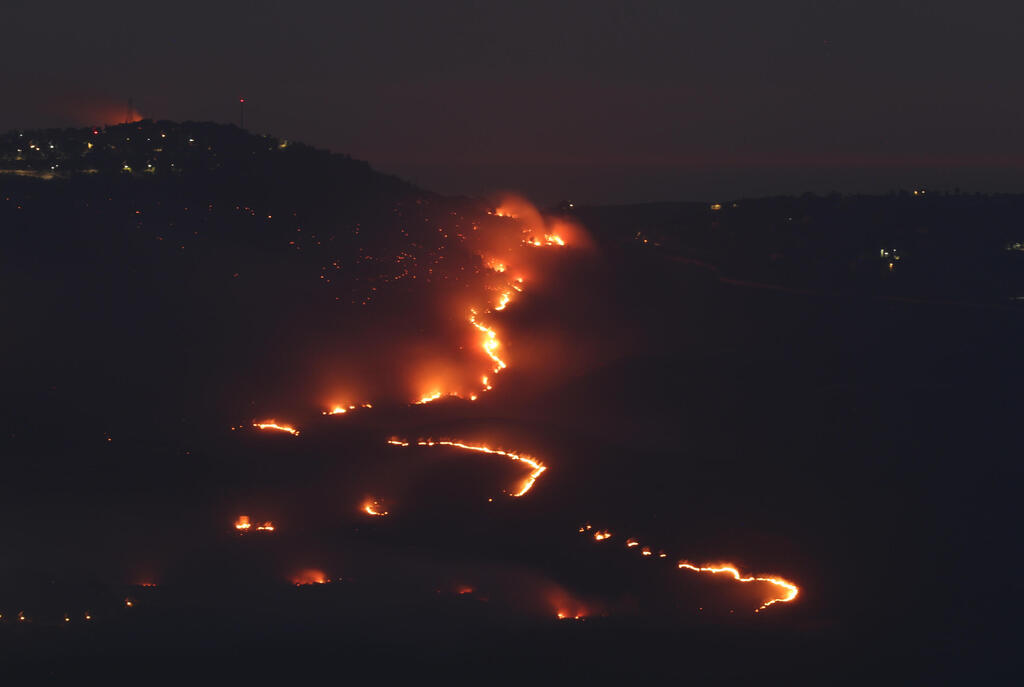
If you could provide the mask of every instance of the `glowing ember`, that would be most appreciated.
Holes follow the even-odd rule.
[[[603,541],[611,538],[612,534],[609,531],[605,530],[603,531],[598,531],[594,533],[594,539],[597,541]]]
[[[362,505],[361,510],[366,513],[372,516],[387,516],[389,513],[381,507],[380,501],[376,499],[367,499]]]
[[[272,420],[268,420],[261,423],[254,423],[253,427],[263,430],[274,430],[288,433],[294,436],[299,435],[299,431],[291,426],[278,424]]]
[[[267,521],[255,528],[259,531],[271,532],[275,531],[275,527],[272,522]]]
[[[472,445],[456,441],[438,440],[428,440],[419,440],[415,445],[422,446],[449,446],[471,451],[502,456],[523,463],[533,469],[524,481],[520,489],[513,496],[520,497],[527,493],[533,486],[536,481],[548,468],[532,457],[498,449],[494,449],[481,445]],[[393,439],[386,443],[407,448],[411,443]]]
[[[346,406],[340,405],[335,405],[330,411],[322,411],[322,415],[340,415],[359,408],[373,408],[372,404],[368,403],[363,403],[358,405],[352,404]]]

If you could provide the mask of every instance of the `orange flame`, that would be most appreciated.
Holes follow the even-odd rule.
[[[557,612],[557,618],[560,620],[581,620],[586,617],[585,613],[581,612],[574,612],[563,609]]]
[[[358,405],[350,404],[346,406],[342,405],[335,405],[329,410],[322,411],[322,415],[340,415],[359,408],[373,408],[372,404],[368,403],[363,403]]]
[[[246,515],[242,515],[237,518],[234,524],[235,529],[243,533],[252,530],[253,528],[250,518]],[[271,532],[275,531],[275,527],[273,523],[269,521],[266,521],[254,528],[257,531]]]
[[[376,499],[367,499],[362,505],[361,510],[366,513],[372,516],[386,516],[389,514],[387,510],[382,510],[380,501]]]
[[[419,440],[415,445],[422,446],[449,446],[471,451],[503,456],[515,461],[521,462],[533,469],[523,483],[519,491],[512,495],[516,497],[521,497],[531,489],[536,481],[548,468],[532,457],[503,450],[495,449],[482,445],[472,445],[457,441],[439,440],[428,440]],[[411,443],[392,438],[387,444],[403,447],[408,447]]]
[[[681,569],[687,569],[695,572],[716,574],[725,573],[742,583],[759,582],[770,583],[786,591],[782,596],[769,599],[756,609],[755,613],[759,612],[776,603],[793,601],[798,595],[800,590],[798,586],[784,579],[775,577],[742,576],[736,567],[728,564],[716,566],[697,566],[685,561],[680,561],[677,566]]]
[[[771,584],[785,591],[779,596],[770,598],[753,612],[757,613],[776,603],[784,603],[793,601],[798,595],[800,590],[797,585],[780,577],[772,576],[743,576],[735,566],[729,564],[698,566],[683,560],[678,563],[678,569],[687,569],[695,572],[715,574],[725,573],[742,583],[759,582]],[[606,530],[597,530],[594,534],[594,540],[599,541],[607,539],[612,535]],[[627,548],[631,548],[641,546],[636,539],[628,538],[625,543]],[[640,549],[642,556],[647,557],[652,555],[651,549],[643,545]],[[582,534],[590,530],[592,526],[587,524],[577,530]],[[667,558],[667,554],[662,551],[658,553],[658,559]]]
[[[297,436],[300,432],[293,427],[286,425],[281,425],[272,420],[268,420],[258,423],[254,423],[253,427],[263,430],[275,430],[285,432]]]

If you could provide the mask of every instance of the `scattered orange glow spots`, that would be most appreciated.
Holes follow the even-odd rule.
[[[368,403],[363,403],[358,405],[352,404],[346,406],[342,405],[335,405],[330,410],[322,411],[322,415],[340,415],[359,408],[373,408],[372,404]]]
[[[325,584],[331,581],[322,570],[314,569],[304,569],[297,574],[290,580],[294,585],[301,586],[319,584]]]
[[[126,599],[125,601],[125,605],[127,608],[131,608],[134,606],[134,602],[130,599]]]
[[[649,547],[643,547],[641,550],[641,554],[644,556],[650,556],[653,554],[652,553]]]
[[[557,618],[560,620],[581,620],[586,617],[583,613],[572,613],[568,611],[561,610],[557,612]]]
[[[376,499],[368,499],[361,505],[361,510],[371,516],[387,516],[389,513],[381,507],[380,501]]]
[[[603,541],[608,539],[612,537],[611,532],[605,530],[603,531],[598,531],[594,533],[594,539],[597,541]]]
[[[626,540],[626,546],[631,548],[634,547],[639,546],[639,542],[638,542],[634,539],[631,538]]]
[[[234,524],[235,529],[240,532],[244,533],[253,530],[253,525],[248,515],[242,515],[237,518]],[[255,531],[271,532],[275,531],[275,527],[273,523],[269,521],[266,521],[255,527]],[[145,586],[156,586],[154,585],[142,585]]]
[[[466,595],[474,593],[475,589],[473,587],[464,585],[457,588],[457,595]]]
[[[439,446],[448,446],[476,452],[502,456],[524,464],[531,468],[531,472],[521,485],[519,490],[511,495],[521,497],[531,489],[536,481],[548,468],[534,458],[529,456],[499,449],[495,449],[482,445],[472,445],[456,441],[440,440],[428,440],[419,440],[415,445],[428,447]],[[393,439],[386,442],[392,445],[407,447],[411,443]]]
[[[687,569],[695,572],[717,574],[724,573],[741,583],[760,582],[774,585],[786,591],[782,596],[771,598],[754,611],[759,612],[776,603],[793,601],[799,595],[799,587],[789,581],[776,577],[743,576],[734,566],[728,564],[716,566],[697,566],[685,561],[680,561],[677,566],[681,569]]]
[[[291,426],[278,424],[273,420],[268,420],[261,423],[254,423],[253,427],[263,430],[274,430],[288,433],[297,436],[300,432]]]

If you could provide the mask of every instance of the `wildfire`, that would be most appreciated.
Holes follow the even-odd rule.
[[[548,468],[532,457],[503,450],[495,449],[481,445],[472,445],[457,441],[439,440],[428,440],[417,441],[416,446],[448,446],[476,452],[502,456],[518,462],[523,463],[531,468],[531,472],[522,484],[521,488],[513,496],[520,497],[527,493],[533,486],[536,481]],[[411,443],[392,438],[387,444],[403,447],[408,447]]]
[[[790,581],[774,576],[743,576],[735,566],[729,564],[698,566],[683,560],[678,562],[678,568],[701,573],[717,574],[724,573],[741,583],[760,582],[773,585],[784,591],[780,596],[770,598],[753,612],[757,613],[776,603],[793,601],[799,594],[799,587]],[[643,546],[634,538],[628,538],[625,543],[627,548],[640,547],[641,555],[647,557],[654,555],[649,547]],[[606,530],[596,530],[593,537],[597,541],[603,541],[612,535]],[[577,531],[584,533],[591,530],[592,525],[586,524]],[[667,558],[667,553],[660,551],[656,556],[660,559]]]
[[[298,586],[302,586],[318,584],[325,584],[331,581],[323,571],[316,569],[305,569],[296,574],[291,580],[294,585]]]
[[[235,529],[243,533],[253,530],[253,525],[248,515],[242,515],[237,518],[234,524]],[[275,531],[275,527],[273,523],[269,521],[266,521],[255,527],[255,531],[271,532]]]
[[[793,601],[798,595],[800,590],[798,586],[788,581],[778,577],[743,576],[736,567],[726,564],[718,566],[697,566],[685,561],[680,561],[677,567],[681,569],[687,569],[695,572],[715,574],[724,573],[743,583],[760,582],[771,584],[785,590],[785,593],[781,596],[769,599],[756,609],[755,613],[759,612],[776,603]]]
[[[537,247],[558,245],[556,246],[566,246],[566,241],[556,234],[545,234],[542,239],[531,237],[524,238],[524,244]]]
[[[498,303],[494,307],[494,311],[499,311],[504,310],[507,305],[511,300],[511,294],[508,292],[504,292],[500,295]]]
[[[484,335],[481,345],[486,355],[494,362],[493,373],[498,373],[506,368],[508,364],[495,352],[500,348],[501,343],[497,337],[497,333],[491,328],[482,323],[477,319],[478,315],[476,310],[472,308],[469,321],[474,327]],[[485,376],[483,379],[484,386],[489,388],[488,378]]]
[[[367,499],[362,505],[361,510],[371,516],[388,516],[388,511],[382,509],[380,501],[376,499]]]
[[[502,343],[495,329],[480,318],[491,312],[501,312],[512,302],[514,294],[523,292],[524,278],[518,275],[513,280],[506,282],[505,287],[499,290],[497,301],[490,307],[482,311],[476,307],[470,308],[468,322],[481,333],[480,346],[484,353],[493,363],[490,374],[497,374],[508,367],[508,363],[500,354]],[[541,239],[534,236],[532,229],[527,228],[523,230],[522,241],[523,245],[538,247],[547,246],[565,246],[567,241],[555,230],[562,225],[545,226],[549,223],[541,217],[537,211],[523,201],[511,200],[494,211],[495,216],[516,219],[524,217],[524,222],[537,223],[545,227]],[[466,396],[456,392],[444,393],[438,390],[434,390],[421,396],[414,404],[426,404],[446,396],[466,398],[471,401],[477,400],[479,393],[472,393]],[[498,274],[507,273],[508,263],[494,258],[485,258],[486,267]],[[489,378],[486,374],[482,379],[481,393],[493,389]]]
[[[340,405],[336,405],[329,410],[322,411],[322,415],[340,415],[359,408],[373,408],[372,404],[368,403],[363,403],[358,405],[352,404],[346,406]]]
[[[298,436],[300,432],[292,426],[277,424],[274,420],[268,420],[261,423],[254,423],[253,427],[263,430],[275,430],[285,432],[293,435],[294,436]]]

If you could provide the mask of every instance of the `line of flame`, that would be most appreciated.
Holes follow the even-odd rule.
[[[275,430],[289,433],[295,436],[299,435],[299,430],[287,425],[281,425],[271,420],[260,423],[254,423],[252,426],[261,430]]]
[[[541,462],[529,456],[499,449],[493,449],[488,446],[467,444],[459,441],[437,440],[426,439],[415,442],[417,446],[448,446],[476,452],[502,456],[523,463],[532,469],[519,491],[512,495],[516,497],[521,497],[531,489],[537,480],[547,469]],[[387,444],[403,447],[411,446],[411,442],[395,439],[387,440]]]
[[[694,572],[716,574],[725,573],[731,576],[735,580],[742,583],[759,582],[771,584],[785,591],[781,596],[770,598],[753,612],[758,613],[776,603],[787,603],[793,601],[799,595],[800,589],[796,584],[777,576],[745,576],[732,564],[711,565],[697,566],[685,560],[680,560],[677,568],[690,570]],[[594,530],[593,537],[596,541],[603,541],[608,539],[613,535],[607,530]],[[626,548],[633,548],[641,546],[635,538],[630,538],[625,541]],[[579,532],[584,534],[594,529],[592,525],[588,524],[579,528]],[[640,548],[642,556],[652,556],[650,548],[645,546]],[[666,558],[667,554],[659,551],[658,558]]]

